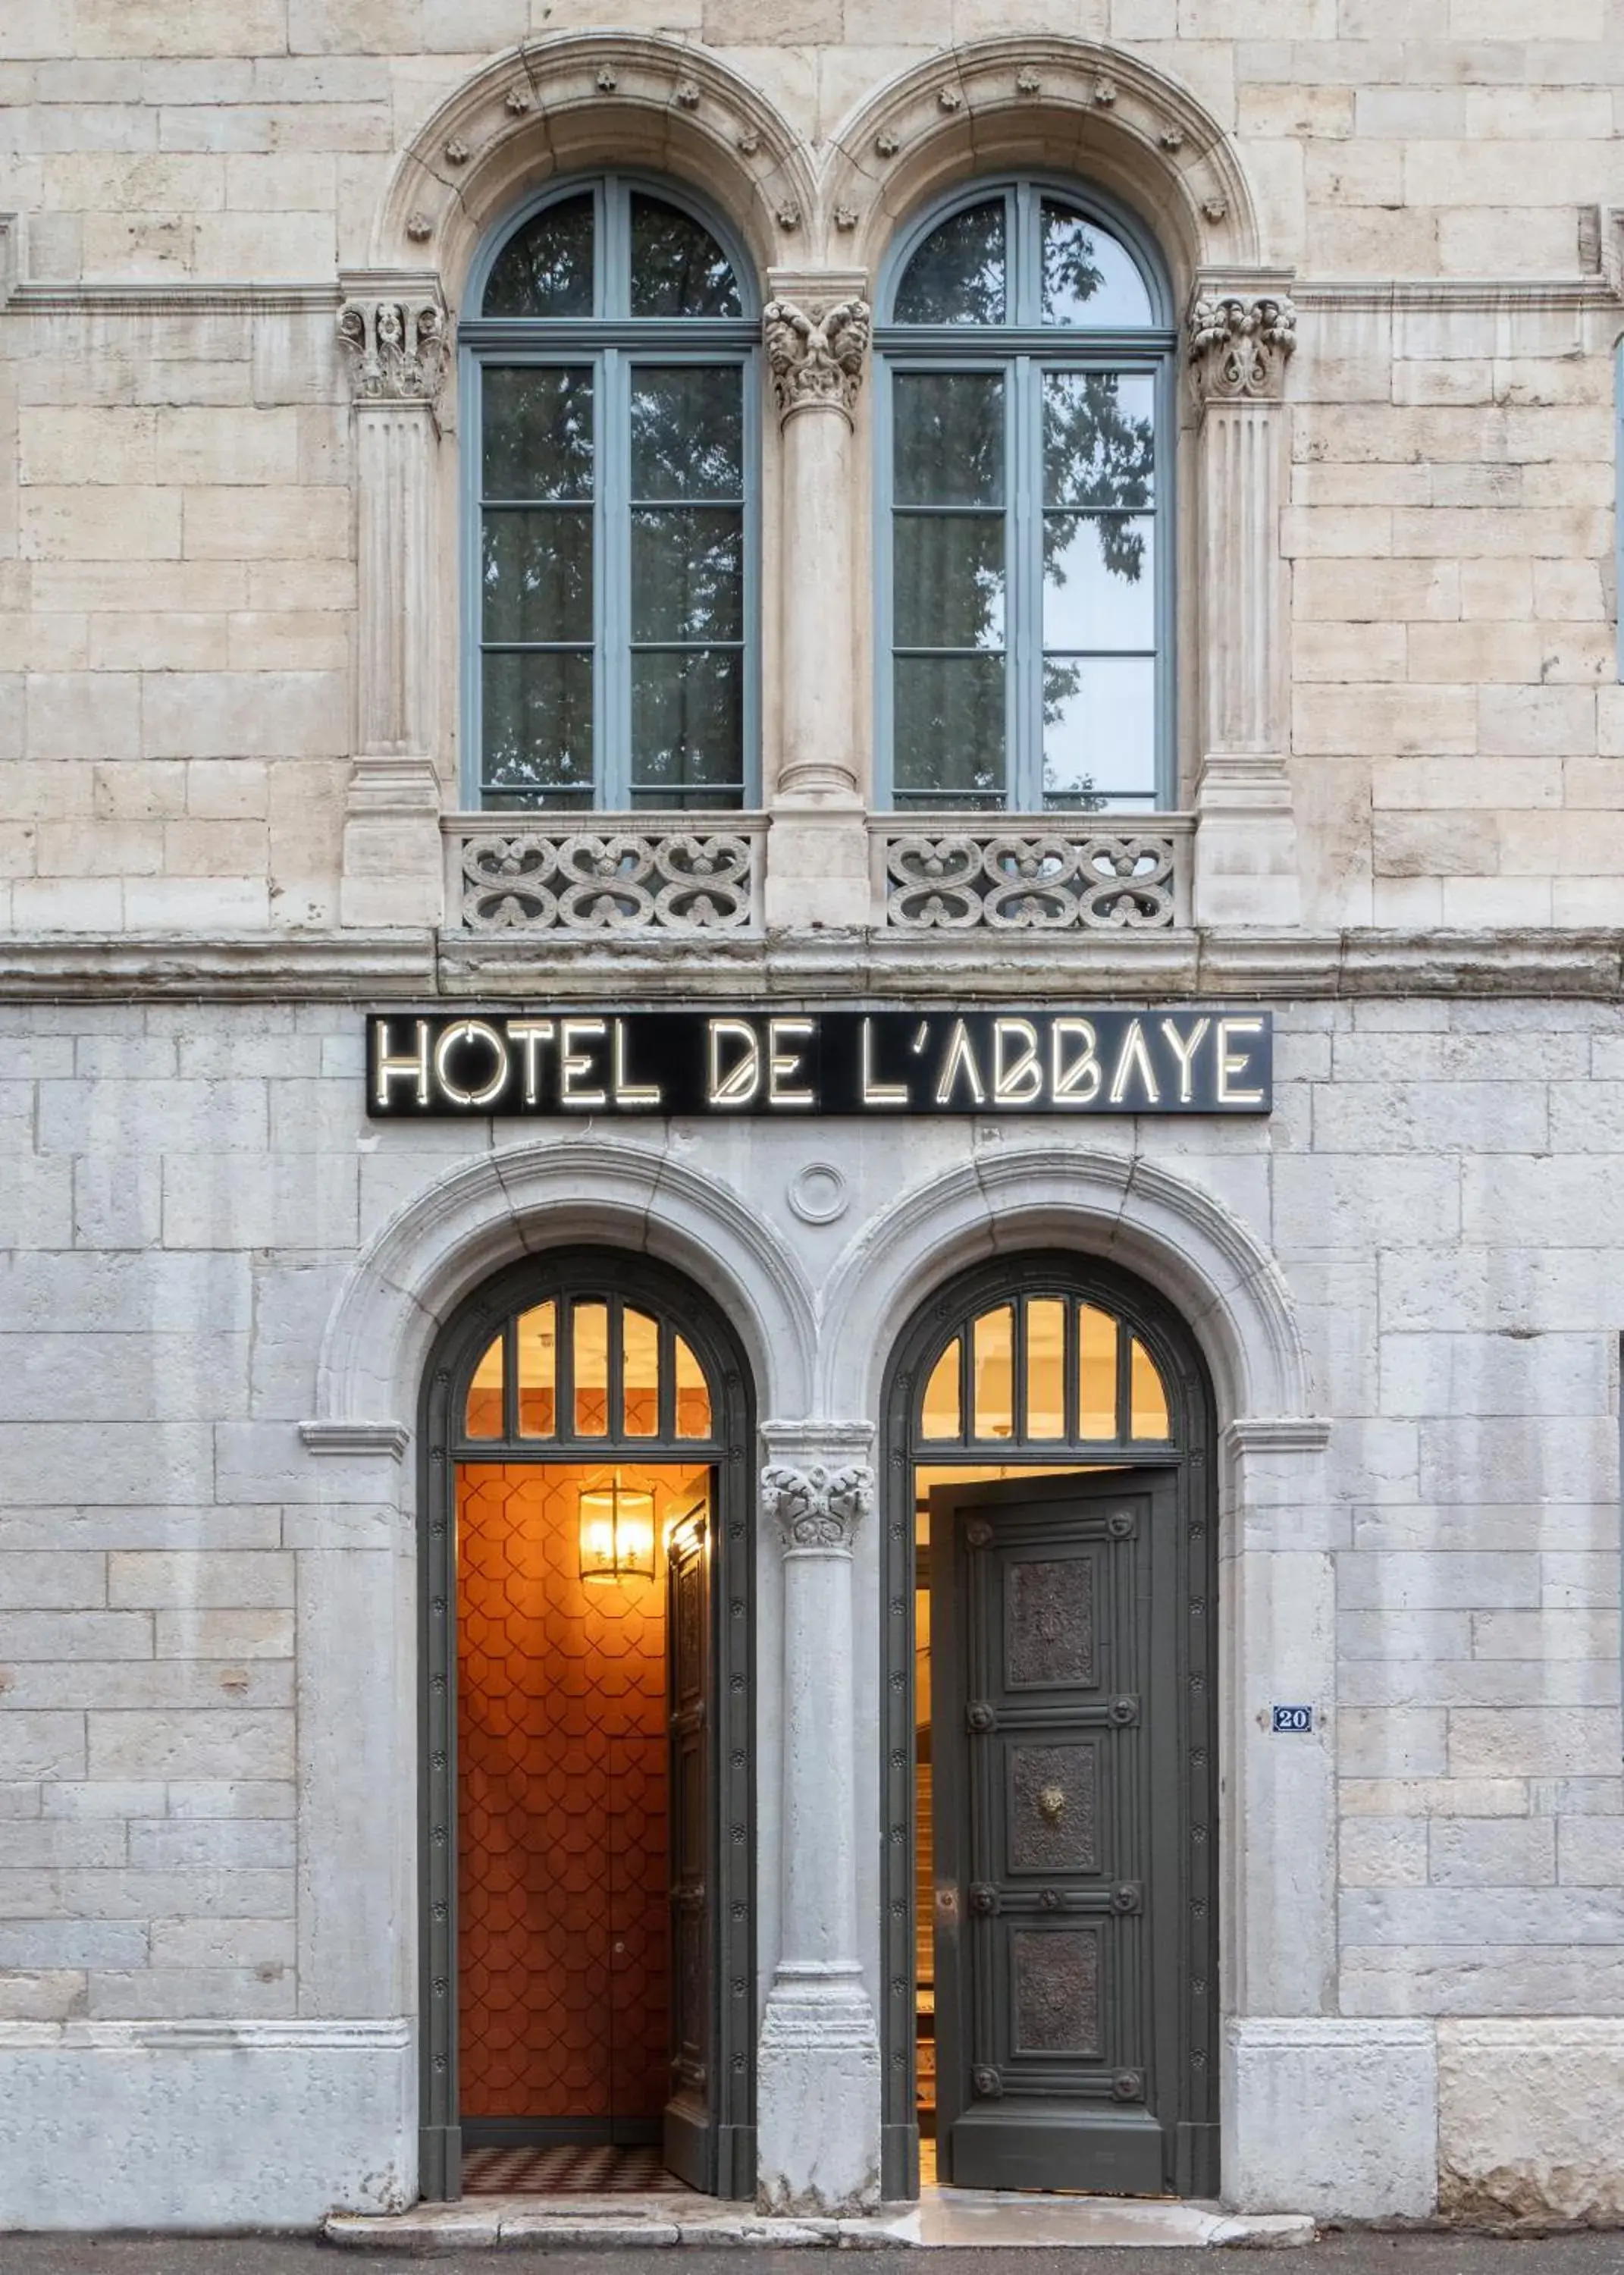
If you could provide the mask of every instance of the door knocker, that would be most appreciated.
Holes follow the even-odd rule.
[[[1036,1798],[1039,1813],[1049,1825],[1058,1825],[1063,1816],[1067,1804],[1066,1794],[1060,1787],[1050,1785],[1042,1788]]]

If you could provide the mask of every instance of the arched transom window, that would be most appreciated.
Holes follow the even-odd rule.
[[[713,1440],[718,1425],[711,1380],[693,1345],[668,1318],[616,1292],[554,1295],[511,1315],[487,1344],[468,1381],[460,1436],[470,1446],[495,1441],[597,1449],[622,1441],[643,1453],[657,1443],[698,1446]]]
[[[495,808],[728,808],[744,804],[754,775],[754,327],[746,273],[714,223],[664,187],[614,175],[550,193],[514,223],[474,270],[472,317],[465,320],[470,666],[464,723],[478,803]]]
[[[1153,256],[1129,223],[1060,187],[1024,180],[978,185],[927,215],[900,244],[881,300],[880,540],[883,630],[880,707],[895,807],[1088,811],[1168,803],[1172,786],[1170,458],[1173,335]]]
[[[1130,1443],[1167,1444],[1174,1434],[1169,1400],[1161,1371],[1142,1336],[1114,1311],[1076,1296],[1046,1293],[1015,1294],[980,1311],[956,1331],[932,1363],[925,1378],[917,1423],[917,1441],[922,1455],[949,1447],[1098,1448]]]

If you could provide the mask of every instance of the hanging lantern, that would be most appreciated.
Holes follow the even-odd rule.
[[[583,1583],[615,1583],[654,1577],[654,1496],[650,1490],[624,1487],[618,1470],[610,1485],[582,1488],[578,1496],[579,1575]]]

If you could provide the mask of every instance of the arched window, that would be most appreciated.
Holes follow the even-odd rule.
[[[899,809],[1084,811],[1171,803],[1174,752],[1170,664],[1173,329],[1155,256],[1130,222],[1061,186],[1026,179],[979,184],[925,215],[897,246],[880,294],[881,678],[879,704],[890,803]]]
[[[614,174],[550,191],[522,213],[476,265],[463,327],[469,608],[465,727],[470,797],[488,808],[738,808],[754,790],[755,387],[751,383],[756,329],[747,274],[716,224],[677,193]]]

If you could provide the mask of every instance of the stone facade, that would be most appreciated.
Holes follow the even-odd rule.
[[[1624,697],[1617,683],[1613,347],[1624,324],[1614,128],[1624,47],[1605,1],[1457,0],[10,0],[0,30],[0,2226],[288,2224],[408,2202],[416,2190],[415,1447],[419,1379],[434,1325],[490,1270],[583,1228],[681,1263],[725,1302],[756,1367],[765,1465],[865,1464],[889,1349],[914,1304],[963,1262],[1044,1241],[1110,1253],[1182,1305],[1213,1372],[1223,1453],[1225,2194],[1243,2210],[1616,2220],[1624,2084],[1624,1785],[1620,1775],[1618,1342],[1624,1321]],[[1168,892],[1144,929],[910,931],[890,918],[872,799],[870,412],[864,306],[894,230],[935,188],[1015,164],[1102,183],[1145,216],[1191,314],[1180,443],[1180,818],[1165,831]],[[480,235],[529,184],[618,159],[702,184],[735,222],[768,298],[823,328],[812,381],[788,344],[763,458],[765,819],[740,816],[736,936],[651,924],[620,940],[480,924],[464,896],[484,823],[458,824],[457,315]],[[594,1131],[367,1123],[360,1011],[438,997],[680,1002],[1267,1001],[1278,1019],[1277,1100],[1268,1120],[868,1125],[647,1124]],[[762,1557],[759,1708],[763,2203],[860,2203],[877,2173],[879,1547],[856,1514],[817,1553]],[[807,1635],[846,1619],[851,1674],[831,1723]],[[106,2146],[91,2185],[39,2147],[92,2128]],[[1314,1702],[1315,1735],[1273,1740],[1258,1720],[1273,1697]],[[830,1213],[795,1206],[809,1163],[835,1170]],[[832,1892],[803,1871],[820,1839],[843,1860]]]

